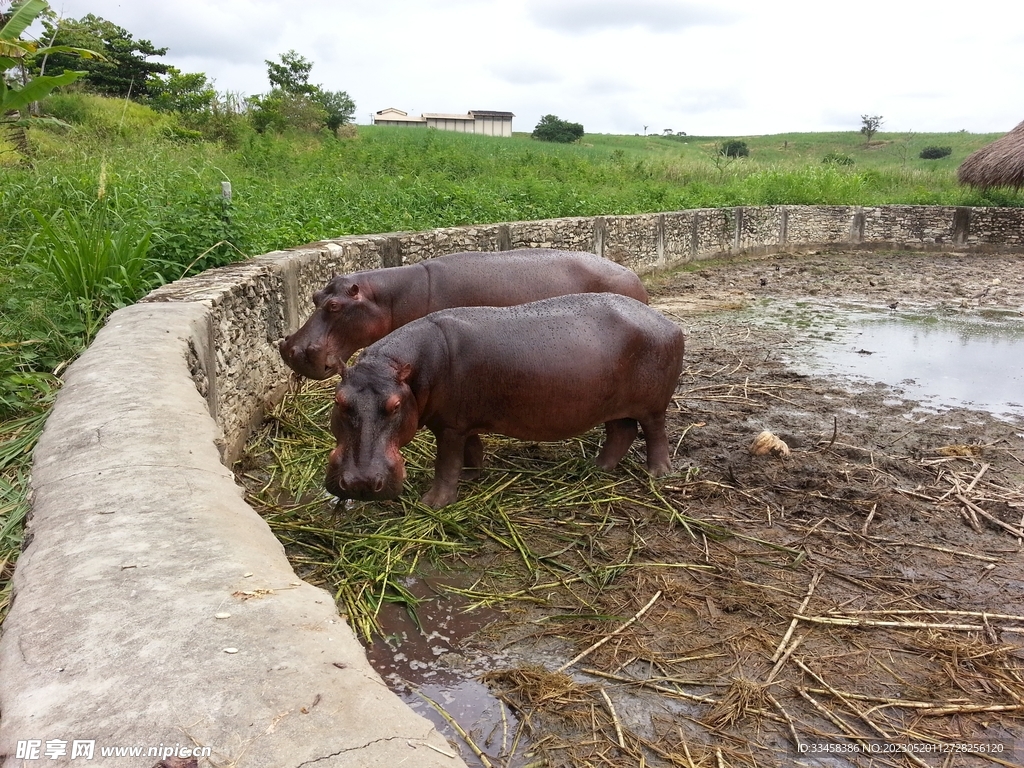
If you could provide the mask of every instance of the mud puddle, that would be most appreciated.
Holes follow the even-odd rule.
[[[917,410],[935,413],[947,407],[970,407],[1002,417],[1024,416],[1024,370],[1019,361],[1024,358],[1024,320],[1018,312],[992,311],[972,314],[871,306],[848,302],[831,304],[803,301],[764,301],[749,309],[735,314],[740,321],[791,332],[792,343],[780,351],[782,359],[802,375],[839,376],[867,386],[882,383],[892,388],[894,394],[921,403]]]
[[[444,589],[455,584],[452,575],[430,575],[406,578],[404,585],[410,595],[420,602],[413,611],[400,604],[387,603],[377,616],[382,633],[366,649],[370,663],[392,689],[414,710],[431,721],[446,738],[461,749],[463,759],[470,766],[485,764],[463,747],[469,740],[489,759],[508,766],[523,765],[531,741],[520,732],[520,723],[513,712],[498,700],[481,680],[482,676],[509,662],[504,656],[483,650],[475,640],[476,634],[501,615],[497,610],[482,608],[467,611],[465,601]]]

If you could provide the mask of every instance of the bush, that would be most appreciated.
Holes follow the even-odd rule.
[[[848,166],[854,164],[854,160],[849,156],[840,152],[832,151],[825,155],[822,161],[823,164]]]
[[[582,124],[565,121],[554,115],[544,115],[531,134],[534,139],[545,141],[563,143],[572,143],[580,140],[584,134],[584,128]]]
[[[745,142],[741,140],[732,139],[724,142],[721,146],[720,153],[727,157],[746,157],[750,155],[749,150]]]
[[[919,156],[922,159],[939,159],[951,155],[952,151],[951,147],[928,146],[922,150]]]
[[[281,133],[290,129],[298,132],[315,133],[327,125],[328,113],[324,108],[309,96],[301,94],[290,94],[280,89],[276,89],[265,95],[251,97],[250,102],[251,109],[249,115],[253,126],[258,133],[272,132]]]
[[[161,280],[171,281],[211,268],[228,264],[243,258],[248,245],[244,230],[236,220],[232,203],[216,191],[193,190],[182,195],[164,209],[157,212],[158,223],[153,227],[150,260],[162,267]]]
[[[194,143],[201,142],[204,138],[203,134],[199,131],[189,129],[173,123],[169,123],[162,128],[161,135],[165,138],[171,141],[183,143]]]

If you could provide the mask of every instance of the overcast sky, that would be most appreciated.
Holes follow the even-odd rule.
[[[292,48],[315,63],[309,80],[331,90],[346,90],[357,105],[356,122],[369,123],[371,113],[393,106],[416,115],[426,112],[512,111],[515,131],[530,131],[545,113],[580,123],[591,133],[660,133],[666,128],[691,134],[740,136],[788,132],[859,130],[862,114],[884,115],[883,131],[936,131],[1007,132],[1024,118],[1024,2],[1018,0],[839,2],[832,0],[325,0],[49,0],[58,13],[76,19],[92,12],[169,51],[163,60],[187,72],[206,72],[220,89],[255,95],[269,90],[265,62]]]

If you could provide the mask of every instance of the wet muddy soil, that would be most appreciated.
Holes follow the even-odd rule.
[[[433,670],[486,685],[500,705],[479,704],[448,734],[468,764],[502,766],[1024,765],[1024,415],[1017,409],[1024,395],[995,410],[914,398],[909,387],[855,376],[806,361],[823,355],[819,328],[764,321],[771,307],[856,305],[859,310],[976,320],[994,312],[1012,337],[1024,320],[1024,256],[825,252],[704,264],[648,280],[653,305],[681,324],[687,334],[686,364],[668,420],[676,474],[652,482],[642,472],[642,439],[614,474],[588,469],[601,437],[596,431],[577,441],[541,445],[489,439],[483,485],[508,477],[510,492],[554,467],[541,496],[487,497],[492,511],[510,523],[468,551],[439,561],[428,572],[445,573],[455,589],[438,586],[435,610],[471,623],[464,632],[411,623],[373,652],[393,685],[409,695],[394,657],[409,658],[397,634],[419,631]],[[751,445],[766,430],[768,451],[756,456]],[[486,622],[458,612],[484,604]],[[1024,359],[1010,356],[1006,376],[1018,375]],[[454,696],[444,701],[449,714],[460,708]]]

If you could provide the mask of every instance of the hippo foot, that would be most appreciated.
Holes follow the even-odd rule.
[[[672,467],[670,463],[658,463],[653,465],[649,465],[647,468],[648,474],[653,477],[659,477],[672,473]]]
[[[482,469],[479,467],[465,467],[461,470],[460,479],[465,480],[473,480],[479,477],[482,473]]]
[[[441,508],[456,501],[457,497],[457,490],[432,487],[420,500],[426,506],[436,509]]]

